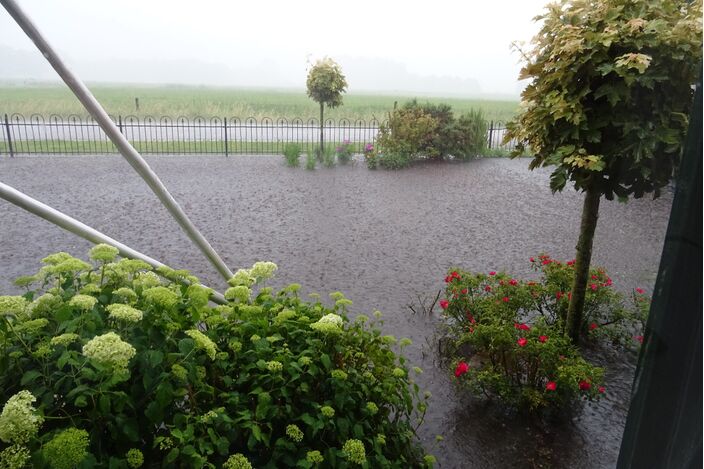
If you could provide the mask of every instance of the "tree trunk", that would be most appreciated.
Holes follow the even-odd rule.
[[[324,104],[322,101],[320,104],[320,144],[319,157],[322,161],[324,150],[324,123],[323,118],[324,108]]]
[[[575,345],[579,342],[583,319],[583,313],[586,289],[591,261],[594,235],[598,219],[598,213],[601,194],[592,188],[586,191],[583,207],[579,238],[576,248],[575,274],[567,316],[567,332]]]

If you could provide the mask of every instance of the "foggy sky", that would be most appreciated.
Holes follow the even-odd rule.
[[[67,62],[87,81],[145,83],[166,83],[293,88],[304,88],[307,63],[324,56],[332,57],[341,64],[349,85],[349,91],[404,91],[456,95],[494,95],[517,96],[523,85],[517,81],[520,55],[510,49],[511,41],[529,41],[539,27],[531,18],[541,13],[547,0],[517,0],[471,1],[440,0],[422,2],[365,0],[351,2],[303,1],[150,0],[17,0]],[[0,7],[0,80],[56,80],[55,74],[5,10]]]

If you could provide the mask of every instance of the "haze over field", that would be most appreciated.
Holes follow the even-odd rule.
[[[545,0],[475,2],[440,0],[431,3],[358,1],[353,3],[265,1],[257,2],[221,2],[210,0],[198,2],[155,0],[145,2],[134,0],[109,1],[71,0],[60,2],[19,0],[54,46],[83,79],[91,82],[205,85],[251,87],[304,88],[307,62],[328,55],[340,63],[347,77],[350,91],[401,92],[432,95],[517,98],[524,84],[517,81],[520,56],[510,48],[511,41],[528,41],[538,29],[532,18],[542,12]],[[57,80],[56,75],[8,14],[0,8],[0,80],[19,82]]]

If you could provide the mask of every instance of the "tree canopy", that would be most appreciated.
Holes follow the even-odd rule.
[[[342,105],[342,94],[346,91],[347,83],[345,78],[339,65],[330,58],[326,58],[318,60],[308,73],[307,82],[307,90],[308,96],[318,103],[325,104],[330,108],[334,108]]]
[[[530,51],[523,52],[525,63],[519,78],[532,80],[522,94],[522,110],[509,127],[507,139],[515,138],[520,142],[516,154],[523,152],[526,146],[535,155],[530,168],[555,165],[550,184],[553,191],[561,191],[569,179],[578,190],[590,190],[605,195],[607,199],[634,197],[638,198],[649,192],[659,195],[659,189],[668,183],[679,161],[693,95],[691,86],[700,72],[702,52],[702,1],[652,0],[564,0],[547,6],[547,12],[535,19],[544,21]]]

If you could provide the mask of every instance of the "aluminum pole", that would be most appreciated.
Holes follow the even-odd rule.
[[[5,184],[0,181],[0,198],[4,199],[11,203],[60,227],[93,243],[105,243],[117,248],[123,257],[142,260],[155,268],[165,266],[164,264],[123,244],[85,224]],[[213,302],[220,304],[228,304],[223,295],[213,290],[210,297]]]
[[[154,172],[142,157],[121,133],[100,104],[84,84],[63,62],[58,55],[45,39],[30,19],[14,0],[0,0],[3,6],[32,41],[62,79],[72,91],[129,163],[145,181],[189,237],[197,246],[225,280],[229,280],[233,274],[216,252],[194,225]]]

